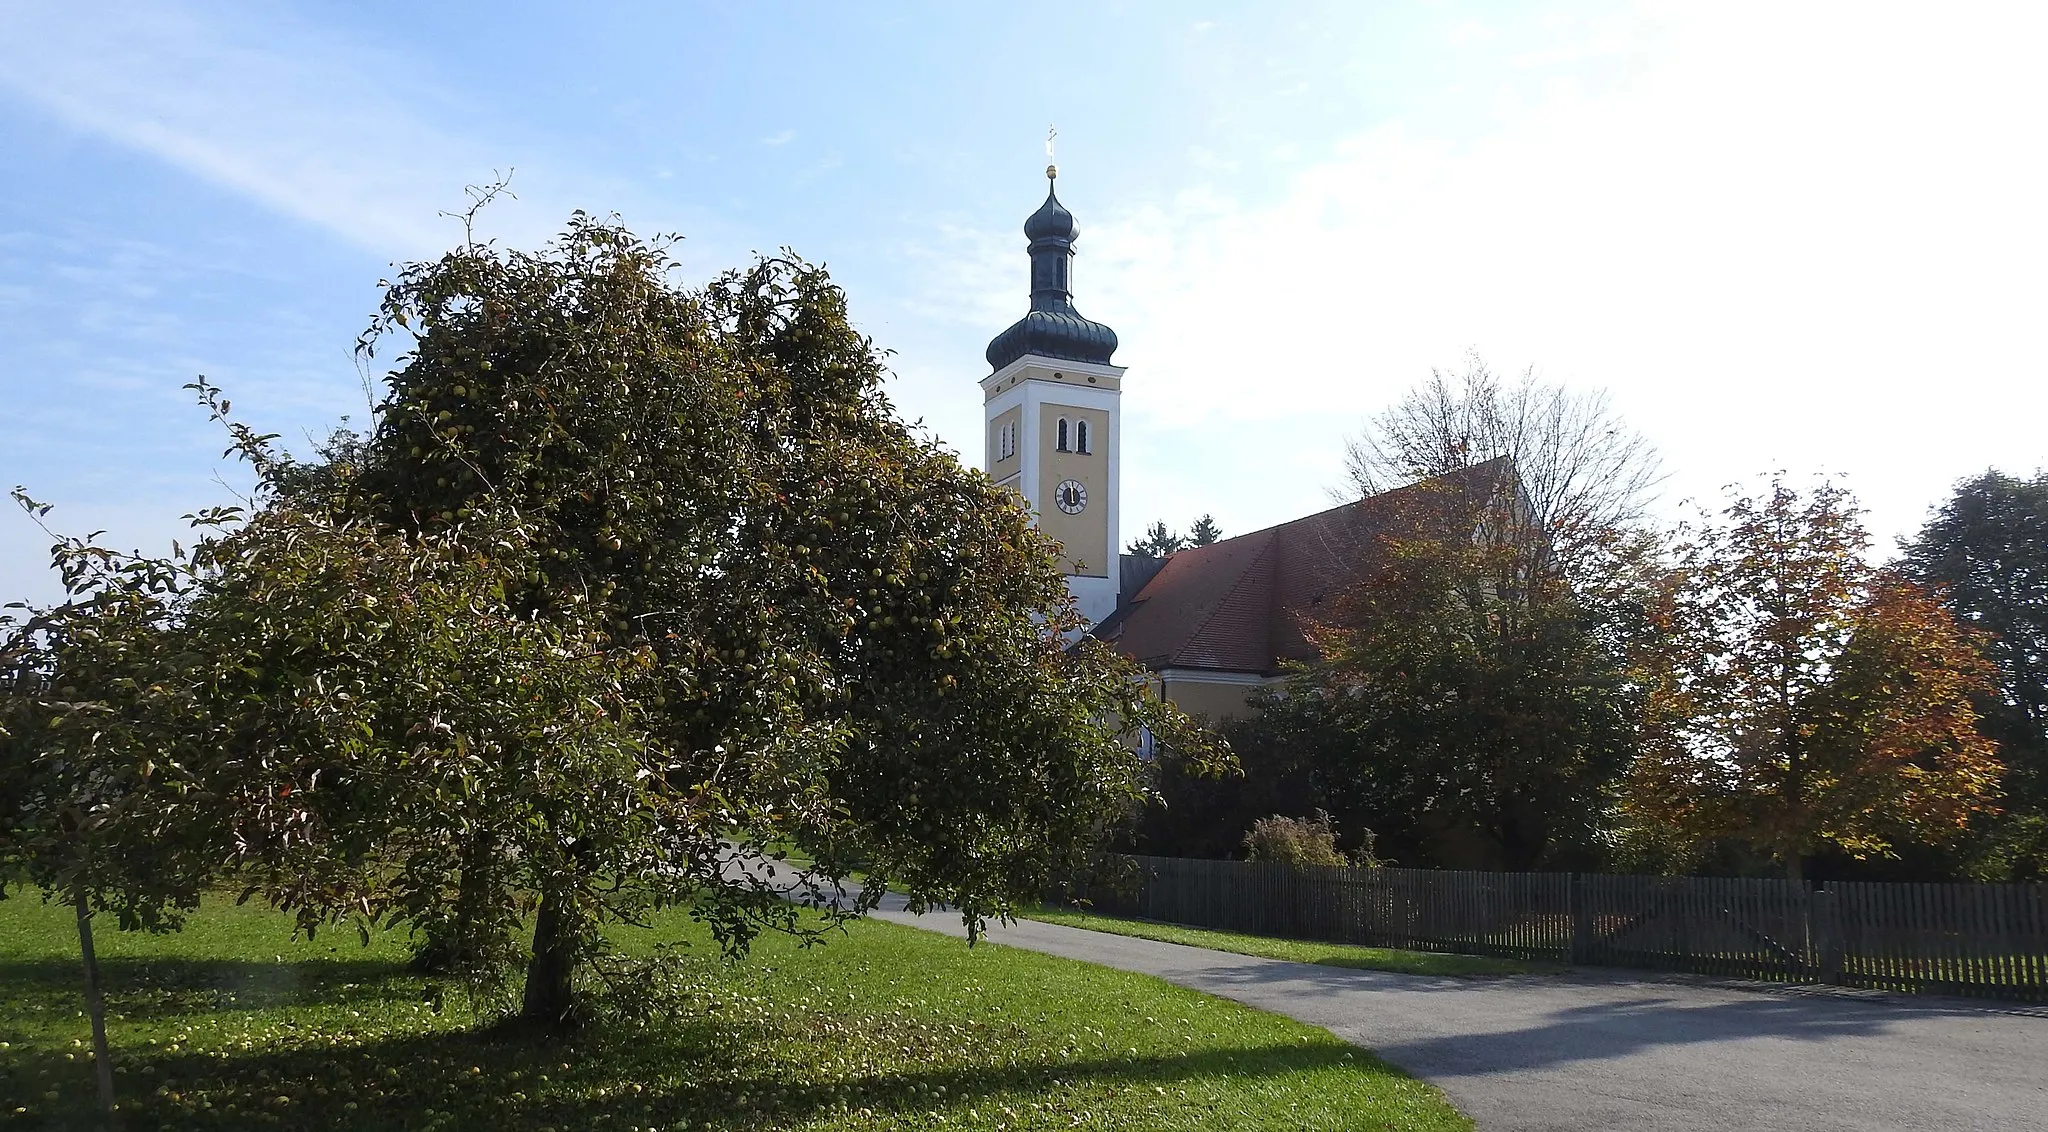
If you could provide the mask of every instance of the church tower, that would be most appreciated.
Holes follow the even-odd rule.
[[[1111,328],[1084,318],[1072,304],[1071,270],[1078,230],[1072,215],[1056,198],[1056,167],[1048,166],[1049,192],[1044,204],[1025,221],[1031,284],[1029,313],[991,341],[985,356],[993,372],[983,380],[987,442],[986,470],[994,480],[1023,494],[1042,528],[1065,548],[1060,562],[1081,612],[1092,625],[1108,617],[1118,606],[1120,383],[1125,370],[1110,363],[1118,341]]]

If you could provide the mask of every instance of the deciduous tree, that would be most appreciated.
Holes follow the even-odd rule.
[[[1513,467],[1502,460],[1434,480],[1403,494],[1399,512],[1388,516],[1358,581],[1332,601],[1313,635],[1325,661],[1301,679],[1302,693],[1322,697],[1351,739],[1346,760],[1323,771],[1334,812],[1379,831],[1396,857],[1407,860],[1522,869],[1592,860],[1616,782],[1632,753],[1638,692],[1628,673],[1631,622],[1622,592],[1640,564],[1618,553],[1636,544],[1617,535],[1606,588],[1572,584],[1524,519],[1509,513],[1519,506]]]
[[[1615,781],[1631,755],[1641,686],[1631,678],[1630,658],[1655,547],[1641,519],[1658,474],[1655,453],[1595,395],[1575,394],[1533,378],[1505,384],[1475,357],[1460,376],[1438,372],[1371,422],[1347,453],[1354,484],[1364,496],[1388,493],[1375,546],[1356,563],[1352,582],[1318,611],[1316,640],[1326,661],[1300,680],[1302,693],[1322,697],[1323,708],[1282,714],[1335,731],[1307,749],[1349,752],[1318,774],[1330,792],[1323,802],[1347,824],[1372,826],[1400,859],[1522,868],[1593,859]]]
[[[1644,748],[1630,782],[1628,805],[1636,818],[1701,839],[1726,836],[1747,842],[1779,859],[1791,879],[1802,879],[1806,856],[1825,843],[1860,856],[1885,853],[1903,833],[1938,842],[1990,807],[2000,769],[1994,746],[1978,732],[1972,699],[1986,690],[1989,671],[1976,642],[1921,586],[1867,564],[1859,509],[1844,488],[1825,482],[1802,494],[1775,478],[1760,498],[1738,497],[1680,547],[1677,574],[1654,615],[1666,642],[1645,713]]]
[[[1559,569],[1570,581],[1599,583],[1612,572],[1611,555],[1618,533],[1638,530],[1663,475],[1654,448],[1620,419],[1601,392],[1579,392],[1538,380],[1532,369],[1510,384],[1474,355],[1459,375],[1438,370],[1394,405],[1372,419],[1364,433],[1347,446],[1347,467],[1357,490],[1366,496],[1505,457],[1515,468],[1520,505],[1493,518],[1517,528],[1497,530],[1495,537],[1525,546],[1531,569]]]
[[[118,552],[86,539],[57,537],[51,553],[68,598],[46,609],[14,606],[0,618],[0,897],[10,881],[24,882],[73,907],[77,921],[100,1104],[111,1110],[114,1084],[93,921],[104,912],[129,929],[170,930],[192,908],[232,848],[227,811],[209,773],[219,756],[194,697],[193,671],[205,662],[180,641],[175,629],[196,580],[182,554],[165,559]],[[14,498],[40,522],[49,509],[17,490]]]

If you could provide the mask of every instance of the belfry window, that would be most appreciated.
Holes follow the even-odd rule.
[[[1070,424],[1066,418],[1059,418],[1056,427],[1056,450],[1062,452],[1071,451],[1070,444]]]
[[[1090,445],[1090,436],[1089,421],[1079,419],[1076,423],[1076,451],[1082,454],[1089,454],[1091,450]]]

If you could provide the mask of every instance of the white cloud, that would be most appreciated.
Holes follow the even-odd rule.
[[[1556,381],[1611,390],[1620,409],[1665,450],[1673,495],[1718,500],[1720,485],[1778,468],[1847,473],[1883,537],[1911,530],[1955,479],[1994,464],[2025,473],[2044,463],[2048,368],[2036,338],[2048,297],[2048,158],[2037,140],[2048,75],[2032,56],[2045,28],[2032,8],[1993,17],[1785,5],[1741,10],[1686,7],[1653,12],[1664,25],[1649,36],[1586,28],[1587,52],[1630,65],[1596,92],[1550,70],[1513,89],[1504,77],[1497,124],[1477,136],[1440,137],[1395,120],[1347,139],[1331,159],[1296,170],[1273,199],[1199,188],[1082,216],[1079,305],[1118,330],[1127,366],[1125,515],[1131,531],[1157,515],[1178,522],[1210,509],[1238,532],[1317,509],[1339,477],[1342,440],[1432,367],[1456,365],[1469,347],[1507,371],[1531,364]],[[1012,296],[1022,257],[1004,241],[998,295]]]
[[[798,133],[793,129],[785,129],[774,134],[760,139],[759,144],[765,147],[778,147],[786,145],[795,139]]]

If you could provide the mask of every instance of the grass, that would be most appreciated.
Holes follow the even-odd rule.
[[[1090,930],[1293,962],[1411,974],[1466,977],[1551,973],[1556,967],[1511,959],[1378,948],[1240,934],[1114,917],[1063,908],[1044,907],[1023,913],[1024,918]]]
[[[404,940],[380,935],[365,949],[352,934],[292,942],[283,917],[223,901],[210,903],[179,934],[154,937],[100,930],[124,1129],[609,1129],[1470,1129],[1438,1092],[1317,1029],[1137,975],[877,922],[856,924],[818,949],[765,938],[741,964],[717,959],[704,932],[680,913],[620,939],[622,950],[644,954],[657,944],[682,945],[653,1020],[590,1026],[558,1040],[478,1024],[483,1017],[405,967]],[[93,1087],[69,910],[25,897],[0,903],[0,1129],[89,1127]]]

